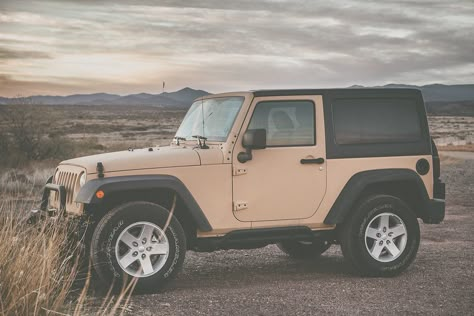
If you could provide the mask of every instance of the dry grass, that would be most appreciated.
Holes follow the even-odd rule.
[[[123,314],[127,309],[127,305],[134,288],[133,281],[116,296],[109,292],[98,307],[96,300],[89,298],[91,274],[87,273],[83,276],[84,280],[78,280],[81,264],[80,259],[82,255],[81,236],[73,236],[70,232],[77,231],[75,224],[61,220],[45,220],[34,226],[27,223],[25,210],[30,209],[34,206],[32,202],[25,202],[17,198],[0,200],[0,315],[112,315]],[[3,191],[1,196],[6,196],[7,192]]]
[[[77,274],[79,265],[80,249],[77,243],[71,242],[67,237],[67,222],[55,223],[45,222],[38,226],[32,226],[27,224],[24,216],[19,215],[24,205],[20,203],[10,202],[0,206],[0,254],[0,314],[11,315],[33,315],[46,314],[50,311],[59,311],[65,309],[65,303]]]

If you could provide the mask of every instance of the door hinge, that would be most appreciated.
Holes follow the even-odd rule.
[[[246,168],[238,167],[233,167],[233,175],[235,176],[242,175],[247,173],[247,169]]]
[[[240,210],[247,209],[248,207],[248,202],[244,201],[234,201],[233,203],[233,207],[234,211],[238,211]]]

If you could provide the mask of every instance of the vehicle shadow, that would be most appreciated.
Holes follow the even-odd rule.
[[[219,251],[212,253],[189,253],[182,271],[175,280],[166,287],[166,292],[182,289],[213,287],[222,288],[241,286],[251,286],[256,284],[291,281],[312,280],[342,277],[346,278],[354,275],[351,269],[343,260],[339,247],[334,246],[319,258],[308,260],[291,258],[274,246],[269,246],[261,249],[251,250],[241,250]]]

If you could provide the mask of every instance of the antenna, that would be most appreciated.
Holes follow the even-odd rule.
[[[202,136],[205,137],[205,128],[204,113],[203,104],[203,100],[201,97],[201,110],[202,114],[201,112],[202,116]]]

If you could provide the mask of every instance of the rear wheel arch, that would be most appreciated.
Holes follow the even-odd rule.
[[[404,201],[415,213],[417,217],[422,218],[429,202],[429,197],[424,183],[419,175],[414,171],[410,169],[382,169],[378,170],[373,170],[365,171],[355,174],[346,184],[328,213],[324,221],[325,224],[332,225],[342,224],[350,214],[352,209],[361,201],[372,195],[382,194],[394,196]]]
[[[424,185],[421,189],[415,180],[402,180],[400,181],[393,181],[376,183],[368,185],[361,194],[358,202],[370,196],[375,195],[388,195],[396,197],[400,199],[409,206],[418,218],[422,218],[426,200],[423,197],[424,191],[423,193]]]

